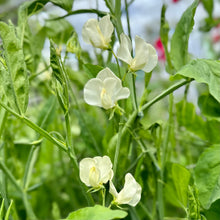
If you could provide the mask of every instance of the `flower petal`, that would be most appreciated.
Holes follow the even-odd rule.
[[[96,161],[98,169],[99,169],[100,173],[100,175],[99,184],[106,183],[111,179],[112,179],[113,173],[112,168],[112,164],[110,158],[107,156],[102,156],[104,157],[96,156],[98,157],[94,157],[95,162]]]
[[[136,36],[135,39],[135,69],[133,70],[139,70],[141,69],[145,71],[146,72],[150,72],[156,66],[158,59],[158,57],[155,49],[151,44],[147,44],[143,39],[138,36]]]
[[[135,206],[139,201],[141,197],[141,190],[140,186],[136,181],[133,176],[129,173],[127,173],[125,177],[125,183],[123,189],[119,192],[118,197],[118,203],[121,204],[128,204],[132,206]]]
[[[121,81],[108,67],[106,68],[105,68],[98,73],[96,77],[97,78],[103,81],[107,78],[114,78],[120,81]]]
[[[79,174],[81,181],[87,185],[87,186],[91,186],[90,184],[89,177],[90,169],[95,166],[95,161],[91,158],[85,158],[81,160],[79,164]]]
[[[119,59],[130,65],[132,61],[131,53],[132,47],[131,41],[128,36],[123,33],[120,36],[120,46],[117,52],[117,55]]]
[[[147,43],[148,47],[148,61],[143,69],[143,71],[147,72],[151,72],[155,67],[157,64],[158,60],[158,56],[155,49],[152,45],[148,44]]]
[[[116,93],[118,94],[116,94],[114,99],[117,100],[125,99],[129,97],[130,95],[130,91],[127,87],[123,87]]]
[[[93,78],[88,81],[84,87],[84,99],[87,104],[97,106],[102,107],[101,96],[100,96],[103,86],[103,84],[101,80],[96,78]]]
[[[103,40],[101,35],[100,34],[99,28],[99,24],[97,20],[95,19],[89,19],[84,25],[82,31],[82,35],[83,39],[86,43],[90,43],[91,44],[95,47],[99,48],[103,48]]]
[[[102,17],[99,22],[99,26],[105,40],[105,41],[107,44],[111,42],[111,37],[114,30],[114,27],[110,19],[110,15],[105,15],[107,16]]]
[[[112,181],[110,181],[109,184],[109,193],[113,195],[114,199],[115,197],[117,201],[118,193],[119,192],[117,192],[115,187]]]

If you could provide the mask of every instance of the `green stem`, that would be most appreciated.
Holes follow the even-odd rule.
[[[140,204],[140,206],[144,212],[148,219],[152,220],[153,219],[151,214],[149,210],[147,209],[146,204],[145,206],[142,202],[138,203]]]
[[[113,8],[110,2],[108,1],[110,0],[104,0],[106,5],[111,13],[112,14],[114,14]]]
[[[147,109],[165,97],[179,88],[193,81],[193,79],[189,79],[191,80],[187,80],[181,81],[171,86],[160,94],[147,103],[141,107],[139,111],[137,110],[133,111],[133,113],[132,113],[123,127],[121,133],[121,137],[122,139],[127,132],[129,128],[131,128],[138,115],[138,113]],[[117,135],[115,135],[110,143],[111,146],[109,147],[115,146],[117,139]]]
[[[106,207],[105,206],[105,199],[106,189],[104,187],[101,191],[102,195],[102,206]]]
[[[29,219],[33,219],[33,220],[37,219],[27,198],[27,194],[25,192],[17,182],[16,180],[10,171],[5,165],[5,164],[0,161],[0,169],[2,169],[2,170],[9,179],[13,185],[14,185],[17,190],[18,191],[20,192],[22,196],[23,202],[25,206]]]
[[[48,19],[49,21],[54,20],[59,20],[69,16],[78,14],[91,13],[97,14],[97,15],[102,17],[103,16],[107,14],[106,12],[95,9],[80,9],[78,10],[72,11],[67,14],[66,15],[51,19]]]
[[[23,181],[23,188],[26,192],[28,189],[30,180],[34,165],[37,159],[38,153],[40,148],[39,147],[41,146],[37,145],[36,146],[32,146],[32,147],[29,154],[27,162],[25,167],[25,171]]]
[[[132,39],[131,36],[131,30],[130,26],[129,13],[128,8],[129,6],[127,2],[127,0],[125,0],[125,5],[126,17],[127,21],[128,33],[129,38]]]
[[[120,149],[122,137],[122,117],[120,117],[119,128],[117,142],[115,152],[114,159],[114,163],[113,167],[114,177],[116,177],[116,174],[118,161]]]
[[[111,51],[115,58],[117,65],[119,78],[122,79],[121,72],[120,73],[120,68],[119,61],[116,55],[112,49],[111,50]]]
[[[36,124],[26,117],[19,114],[14,111],[2,102],[0,100],[0,105],[17,118],[21,120],[27,125],[31,128],[36,131],[41,135],[54,144],[60,148],[58,149],[64,150],[62,151],[67,152],[67,149],[65,144],[60,141],[56,139],[52,136],[46,131],[40,127]]]
[[[131,94],[134,109],[135,111],[138,110],[138,105],[137,101],[136,88],[135,83],[136,79],[136,75],[133,73],[131,74],[132,80],[131,86],[132,85],[131,87],[132,95]]]

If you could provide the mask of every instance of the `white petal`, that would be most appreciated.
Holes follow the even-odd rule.
[[[89,176],[90,170],[94,165],[95,167],[95,161],[91,158],[85,158],[81,160],[79,164],[79,173],[81,181],[87,185],[88,186],[92,186],[90,185]]]
[[[136,190],[136,192],[134,196],[130,202],[128,204],[132,206],[136,206],[139,201],[140,201],[141,197],[141,193],[142,189],[140,185],[137,183]]]
[[[128,36],[123,33],[120,36],[120,46],[117,52],[117,55],[119,59],[130,65],[132,60],[131,53],[132,46],[131,41]]]
[[[129,173],[125,175],[125,183],[123,189],[119,192],[118,196],[118,200],[119,204],[128,204],[134,206],[138,203],[141,197],[141,190],[140,186],[136,181],[133,176]]]
[[[110,15],[105,15],[107,16],[102,17],[99,22],[99,26],[102,33],[104,37],[106,43],[110,43],[111,41],[111,37],[114,30],[114,27],[111,21],[110,20]]]
[[[96,78],[93,78],[88,81],[84,87],[84,99],[87,104],[97,106],[102,107],[101,99],[100,95],[103,87],[103,84],[101,80]]]
[[[120,89],[116,95],[115,99],[118,100],[125,99],[129,97],[130,95],[130,90],[126,87],[124,87]]]
[[[104,44],[102,36],[100,34],[99,28],[99,24],[97,20],[95,19],[89,19],[84,25],[82,31],[82,35],[83,39],[86,43],[90,43],[91,44],[95,47],[99,48],[103,48],[103,44]]]
[[[99,184],[106,183],[112,178],[113,171],[112,170],[112,164],[110,158],[107,156],[102,157],[98,156],[99,157],[94,157],[95,162],[96,161],[98,169],[99,169],[100,173],[100,177],[99,182],[100,180]]]
[[[108,182],[110,183],[109,186],[109,193],[113,195],[114,199],[115,197],[117,201],[118,194],[114,185],[112,181]]]
[[[139,70],[141,69],[145,71],[145,72],[149,72],[156,66],[158,58],[157,55],[155,48],[150,44],[148,44],[141,38],[137,36],[135,38],[135,66],[134,70]]]
[[[89,180],[90,186],[95,187],[99,187],[100,185],[100,171],[98,167],[94,166],[90,169],[89,176]]]
[[[99,72],[96,77],[97,78],[103,81],[107,78],[114,78],[120,81],[121,81],[109,68],[105,68]]]
[[[148,61],[143,69],[143,71],[147,72],[151,72],[155,67],[157,64],[158,60],[158,56],[155,49],[152,45],[148,44],[147,43],[148,47]]]

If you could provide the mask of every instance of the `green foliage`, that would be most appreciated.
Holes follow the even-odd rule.
[[[83,208],[69,214],[67,218],[64,220],[83,220],[87,219],[94,220],[103,220],[120,219],[124,218],[128,214],[124,211],[120,210],[112,210],[108,208],[99,205],[95,205],[97,206]]]
[[[215,118],[219,118],[220,116],[220,103],[215,100],[210,94],[204,94],[199,97],[198,104],[201,111],[203,115],[207,116],[205,117]]]
[[[189,64],[184,66],[183,68],[179,70],[177,74],[195,79],[196,81],[200,83],[204,83],[208,85],[210,94],[219,102],[220,102],[220,86],[219,88],[220,80],[220,61],[216,60],[197,59],[193,61]]]
[[[192,4],[183,14],[177,25],[174,33],[171,40],[171,48],[170,55],[173,62],[173,65],[177,71],[183,66],[188,63],[189,59],[188,48],[188,42],[189,36],[193,28],[194,24],[194,16],[199,0],[195,0]]]
[[[206,10],[208,13],[210,18],[212,18],[212,15],[214,4],[213,0],[202,0],[203,5]]]
[[[128,72],[128,66],[118,61],[112,51],[96,49],[89,51],[80,46],[81,36],[66,19],[67,16],[85,13],[95,13],[99,20],[103,15],[109,14],[115,30],[111,40],[111,47],[115,53],[116,44],[123,29],[121,18],[123,10],[122,1],[104,0],[107,10],[101,12],[97,3],[97,9],[81,9],[72,11],[73,0],[35,0],[24,2],[19,8],[17,26],[0,22],[0,133],[0,196],[1,200],[0,219],[17,220],[51,219],[104,220],[112,219],[145,220],[183,219],[192,220],[219,220],[220,190],[219,185],[220,161],[219,157],[220,153],[220,60],[196,59],[189,63],[188,41],[194,25],[194,17],[199,0],[193,1],[183,14],[176,26],[173,36],[169,39],[170,29],[166,15],[169,11],[164,4],[161,11],[160,37],[164,47],[166,58],[166,71],[170,74],[177,74],[169,80],[163,77],[162,65],[148,74],[139,71],[135,73]],[[112,180],[118,191],[123,188],[125,173],[131,173],[142,187],[141,201],[134,207],[123,204],[122,210],[112,201],[113,197],[109,193],[109,182],[103,185],[101,190],[91,193],[91,187],[87,187],[80,179],[80,170],[79,163],[83,158],[108,155],[113,163],[114,176]],[[106,67],[110,68],[121,80],[123,87],[128,87],[131,93],[128,99],[117,101],[117,109],[105,109],[87,104],[83,98],[83,89],[86,83]],[[212,20],[213,1],[203,0],[203,4],[208,13],[206,31],[218,23],[220,19]],[[49,3],[67,11],[64,17],[50,13]],[[133,1],[125,0],[125,9],[127,18],[128,32],[132,30],[129,26],[129,11]],[[195,99],[190,103],[186,100],[191,94],[191,86],[198,92],[198,106]],[[43,25],[38,21],[41,11],[48,14],[48,18]],[[206,85],[189,85],[193,79]],[[50,57],[46,57],[43,49],[50,49]],[[100,97],[106,94],[98,83],[97,86],[101,92]],[[185,87],[185,91],[174,92],[181,87]],[[52,72],[52,77],[45,75]],[[50,40],[50,48],[46,45]],[[177,80],[174,85],[172,78]]]
[[[16,32],[15,28],[11,22],[8,26],[6,23],[0,22],[0,35],[3,41],[4,53],[5,64],[0,61],[0,69],[1,73],[0,75],[2,83],[4,87],[4,91],[8,102],[14,110],[21,114],[26,112],[28,101],[29,88],[29,84],[27,72],[23,54],[22,45],[20,39],[16,36]]]
[[[185,210],[187,209],[188,197],[188,187],[190,179],[190,173],[187,169],[182,166],[178,164],[169,164],[167,167],[167,171],[168,179],[165,186],[165,194],[167,199],[172,205],[181,207]]]
[[[198,189],[199,200],[201,204],[205,209],[209,209],[212,204],[213,203],[220,198],[220,189],[219,185],[220,171],[220,145],[214,145],[203,152],[198,161],[195,168],[195,179],[196,185]]]
[[[63,43],[67,43],[67,42],[71,35],[73,31],[74,30],[72,26],[68,21],[64,19],[59,19],[61,20],[50,20],[46,21],[46,23],[44,29],[46,32],[48,37],[54,41],[57,45],[61,45]]]

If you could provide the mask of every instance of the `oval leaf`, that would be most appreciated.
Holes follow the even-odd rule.
[[[200,157],[197,163],[195,170],[195,180],[198,190],[200,203],[205,209],[209,209],[212,204],[213,203],[217,200],[220,199],[220,183],[219,185],[220,179],[220,145],[214,145],[212,148],[208,148]]]
[[[173,64],[176,70],[178,70],[184,65],[188,62],[188,56],[189,58],[188,51],[188,44],[189,36],[193,28],[194,24],[194,16],[197,6],[199,2],[198,0],[195,0],[186,10],[183,14],[180,20],[177,25],[174,33],[171,40],[171,48],[170,55],[173,62]]]
[[[187,77],[193,78],[198,82],[202,83],[206,83],[208,85],[210,93],[219,103],[220,101],[220,61],[214,60],[198,59],[193,61],[189,64],[184,66],[177,74]]]
[[[94,207],[88,207],[80,209],[69,214],[67,218],[64,220],[87,220],[85,219],[94,220],[103,220],[120,219],[126,217],[127,213],[127,212],[120,210],[112,210],[109,208],[104,207],[99,205],[95,205]]]

